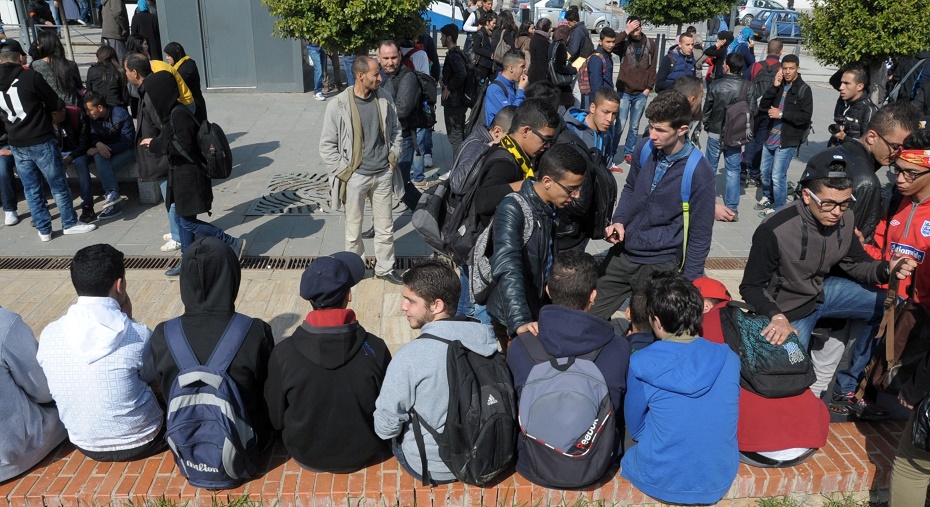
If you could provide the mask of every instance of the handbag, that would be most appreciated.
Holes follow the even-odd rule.
[[[558,86],[565,87],[573,87],[577,76],[577,74],[565,74],[558,72],[555,66],[555,57],[557,46],[562,44],[562,42],[556,41],[551,44],[549,48],[548,57],[549,78],[552,83]]]

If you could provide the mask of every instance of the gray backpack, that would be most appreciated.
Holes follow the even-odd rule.
[[[523,387],[518,393],[518,418],[522,448],[516,467],[519,473],[533,483],[550,488],[578,488],[597,482],[616,460],[617,442],[615,413],[603,374],[594,363],[601,349],[576,357],[555,358],[546,352],[538,337],[524,332],[516,340],[534,364]]]
[[[479,235],[474,246],[471,251],[469,257],[470,295],[473,303],[481,305],[486,304],[491,291],[496,284],[493,279],[492,273],[491,260],[493,253],[493,220]],[[533,226],[536,222],[536,215],[530,204],[519,193],[515,192],[504,197],[515,199],[519,204],[524,214],[522,241],[523,247],[527,244],[533,233]]]

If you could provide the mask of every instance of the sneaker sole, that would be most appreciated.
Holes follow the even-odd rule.
[[[104,211],[97,215],[97,219],[102,220],[113,218],[122,214],[124,210],[120,210],[116,212],[111,214],[108,214],[105,212],[112,208],[108,208]]]
[[[103,207],[104,211],[105,210],[115,205],[120,203],[124,200],[126,200],[126,198],[120,195],[120,199],[115,201],[109,202],[104,202]]]

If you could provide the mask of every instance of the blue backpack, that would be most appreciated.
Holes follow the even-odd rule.
[[[693,175],[695,170],[703,155],[696,147],[692,151],[687,160],[682,179],[680,193],[682,205],[683,217],[683,236],[682,257],[680,269],[684,268],[687,253],[687,249],[690,221],[690,198]],[[643,167],[654,150],[653,142],[650,140],[643,145],[640,156],[640,170]]]
[[[166,439],[181,473],[193,486],[210,489],[228,489],[237,487],[254,476],[256,471],[257,440],[235,383],[226,372],[244,340],[253,319],[236,312],[206,364],[201,364],[192,350],[178,318],[168,321],[165,326],[166,343],[180,371],[170,389],[167,414]]]

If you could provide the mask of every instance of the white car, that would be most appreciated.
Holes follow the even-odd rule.
[[[618,17],[614,14],[603,9],[595,7],[592,3],[586,1],[584,10],[580,14],[581,19],[589,30],[595,33],[599,33],[604,27],[611,27],[616,29],[619,25]],[[564,7],[567,0],[539,0],[534,5],[534,19],[538,20],[542,17],[548,18],[552,21],[553,26],[557,26],[560,20],[564,20]]]
[[[787,6],[779,1],[771,0],[741,0],[739,4],[738,17],[740,24],[748,27],[750,23],[762,10],[786,10]]]

